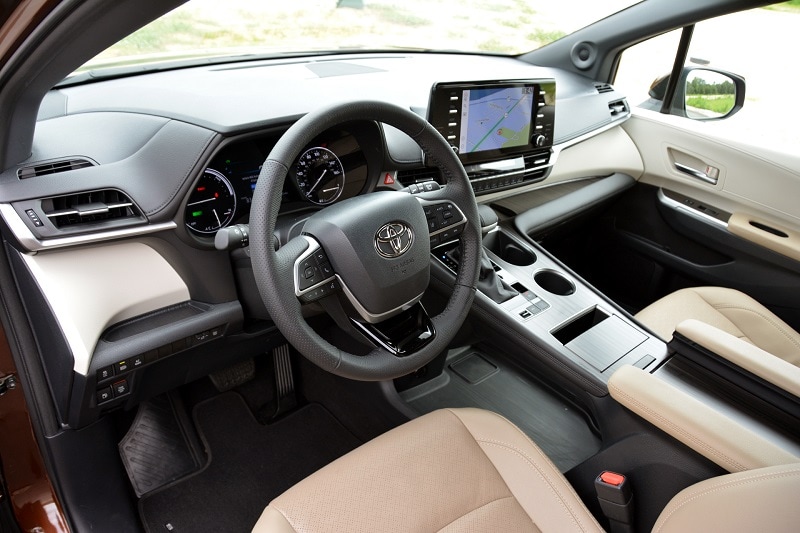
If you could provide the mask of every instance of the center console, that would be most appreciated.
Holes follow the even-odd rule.
[[[601,294],[540,247],[524,241],[507,228],[500,226],[486,233],[483,239],[484,248],[495,274],[510,291],[510,296],[498,302],[479,290],[476,300],[488,319],[501,322],[500,327],[535,346],[545,350],[555,365],[571,369],[567,374],[582,385],[591,384],[590,391],[604,393],[608,379],[618,368],[626,364],[650,371],[667,357],[667,347],[663,341],[640,327],[629,315]],[[439,262],[451,272],[457,272],[457,242],[451,242],[438,247],[432,252]]]
[[[474,311],[491,333],[490,342],[513,356],[521,365],[540,370],[560,381],[566,380],[592,396],[601,397],[610,393],[615,400],[730,472],[742,465],[752,468],[794,461],[800,456],[800,430],[796,430],[800,409],[797,393],[800,388],[800,370],[768,353],[760,354],[761,365],[751,352],[760,350],[733,336],[720,348],[722,332],[694,320],[681,324],[670,345],[640,326],[633,318],[538,245],[522,239],[507,226],[494,224],[483,236],[484,251],[493,273],[507,291],[501,298],[478,287]],[[432,249],[438,271],[450,276],[459,269],[456,240]],[[719,461],[718,449],[735,461]]]

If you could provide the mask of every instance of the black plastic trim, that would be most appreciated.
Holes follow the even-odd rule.
[[[567,194],[554,201],[532,208],[520,214],[515,218],[514,223],[518,231],[530,237],[553,228],[615,197],[634,185],[637,180],[626,174],[616,173],[588,185],[579,190]]]

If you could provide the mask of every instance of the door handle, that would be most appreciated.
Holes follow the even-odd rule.
[[[718,182],[718,177],[715,176],[713,177],[707,173],[677,162],[674,162],[674,165],[677,170],[692,177],[713,185],[716,185]]]

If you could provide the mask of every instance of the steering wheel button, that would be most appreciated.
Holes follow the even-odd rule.
[[[314,255],[314,259],[316,260],[318,264],[322,264],[324,262],[328,262],[328,258],[324,251],[320,250],[318,250]]]
[[[308,280],[313,278],[315,273],[315,269],[313,266],[309,266],[305,268],[304,273],[304,278]]]
[[[327,261],[320,264],[319,268],[323,278],[327,278],[333,275],[333,270],[330,264]]]

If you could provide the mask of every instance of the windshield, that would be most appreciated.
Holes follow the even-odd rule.
[[[249,55],[298,54],[309,52],[336,52],[366,50],[438,50],[506,54],[520,54],[542,46],[636,2],[631,0],[547,0],[406,0],[402,2],[384,0],[192,0],[122,40],[85,64],[75,72],[123,66],[137,66],[184,59]]]

